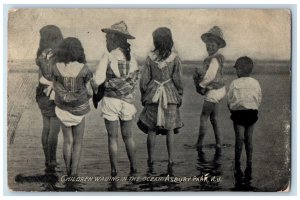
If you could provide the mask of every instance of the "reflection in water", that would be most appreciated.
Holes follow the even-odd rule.
[[[76,191],[84,191],[83,183],[79,182],[66,182],[64,183],[65,187],[62,188],[62,191],[67,191],[71,192]]]
[[[117,191],[118,190],[117,181],[111,181],[110,180],[109,185],[107,189],[109,191]]]
[[[208,181],[199,182],[200,188],[201,190],[210,191],[221,190],[221,187],[219,186],[220,180],[221,175],[222,175],[220,159],[221,155],[221,150],[220,148],[216,148],[215,152],[214,157],[211,161],[207,161],[204,151],[201,149],[198,150],[198,166],[197,168],[200,172],[200,177],[208,177]]]
[[[168,164],[167,173],[161,174],[157,174],[155,171],[155,167],[153,163],[148,163],[148,169],[145,175],[146,176],[143,176],[142,180],[136,181],[134,182],[135,186],[139,186],[135,189],[138,191],[140,190],[149,191],[179,191],[182,189],[179,187],[179,183],[168,181],[170,179],[166,179],[166,177],[174,177],[174,165],[170,166]]]
[[[40,186],[42,191],[82,191],[84,190],[82,184],[83,183],[77,182],[67,181],[62,183],[62,185],[60,185],[59,179],[55,171],[53,173],[49,173],[38,175],[33,175],[27,176],[20,174],[19,174],[15,177],[15,181],[18,183],[24,184],[27,183],[42,183]]]
[[[141,190],[148,191],[181,191],[181,186],[180,188],[179,183],[166,181],[158,181],[144,180],[142,181],[136,182],[137,185],[139,185],[139,189]],[[153,179],[161,177],[166,177],[169,175],[163,174],[156,176],[150,176],[147,178],[153,178]]]
[[[237,173],[233,176],[232,170],[227,170],[228,165],[222,163],[229,163],[224,159],[222,159],[224,152],[219,149],[202,149],[204,150],[197,150],[197,168],[190,164],[185,165],[179,162],[176,162],[175,167],[175,173],[170,173],[166,164],[166,160],[159,161],[154,164],[148,166],[148,171],[144,168],[140,170],[144,173],[138,175],[136,179],[127,179],[127,181],[113,181],[102,184],[95,184],[95,182],[66,181],[62,179],[65,170],[57,170],[53,173],[38,174],[34,175],[28,175],[20,174],[15,177],[15,181],[20,184],[24,184],[24,186],[34,183],[43,191],[87,191],[92,184],[94,188],[99,188],[99,190],[116,191],[195,191],[223,191],[227,190],[238,191],[259,191],[258,189],[251,186],[252,172],[251,168],[246,168],[245,172]],[[172,177],[176,177],[176,173],[184,175],[176,178],[183,178],[185,173],[181,170],[190,170],[186,176],[190,177],[190,176],[202,179],[203,177],[204,181],[197,181],[181,182],[167,181],[163,179],[158,179],[161,178]],[[221,177],[228,177],[225,182],[220,180]],[[232,178],[235,178],[235,183],[234,188],[232,185]],[[159,171],[165,171],[161,174],[156,173]],[[196,161],[194,158],[194,164]]]
[[[235,184],[234,188],[230,189],[233,191],[259,191],[259,190],[251,185],[252,175],[252,168],[251,166],[247,166],[245,173],[243,173],[240,166],[235,166],[234,176],[235,178]]]
[[[40,187],[42,188],[42,191],[59,191],[59,189],[54,185],[59,182],[57,181],[59,180],[57,175],[54,173],[48,173],[40,175],[25,176],[21,174],[19,174],[15,177],[15,181],[18,183],[24,184],[25,183],[42,183]]]
[[[49,182],[54,183],[58,181],[58,177],[54,174],[47,174],[39,175],[25,176],[21,174],[19,174],[15,177],[15,181],[19,183],[26,183],[24,182],[31,183],[45,183]]]
[[[235,191],[253,191],[258,192],[259,190],[259,189],[252,186],[250,181],[245,181],[240,177],[239,177],[235,179],[236,181],[234,186],[235,187],[230,190]]]

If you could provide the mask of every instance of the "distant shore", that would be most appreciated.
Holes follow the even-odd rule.
[[[273,74],[282,73],[290,73],[291,69],[291,61],[287,60],[255,60],[254,63],[255,65],[253,73]],[[12,73],[17,72],[21,72],[36,73],[37,71],[37,67],[35,63],[34,59],[25,59],[23,60],[9,60],[7,64],[7,66],[8,72]],[[189,74],[193,73],[194,69],[202,64],[202,61],[187,60],[183,60],[185,61],[182,61],[183,71],[184,74]],[[235,73],[234,68],[231,66],[235,65],[233,60],[229,60],[225,62],[224,67],[224,74],[231,74]],[[86,64],[92,67],[96,65],[98,61],[99,60],[89,60]],[[142,60],[138,61],[139,65],[142,69],[143,64]]]

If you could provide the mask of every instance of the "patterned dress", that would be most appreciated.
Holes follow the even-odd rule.
[[[50,49],[45,49],[36,59],[36,64],[38,65],[39,69],[39,83],[36,89],[36,102],[37,102],[42,114],[43,115],[47,117],[54,117],[56,116],[55,111],[55,104],[53,99],[50,99],[51,93],[55,93],[52,90],[52,79],[53,81],[52,72],[52,60],[51,56],[52,54],[52,50]]]
[[[56,113],[58,117],[66,126],[70,126],[77,125],[82,119],[90,110],[89,101],[90,95],[87,88],[87,84],[93,76],[91,72],[86,65],[77,62],[73,62],[66,65],[66,67],[60,66],[65,64],[59,63],[53,66],[53,75],[55,95]],[[64,74],[62,73],[62,69],[65,69]],[[75,71],[77,67],[77,72]]]
[[[158,61],[156,53],[152,53],[147,57],[140,81],[141,100],[144,108],[139,118],[138,126],[143,132],[148,133],[148,131],[156,131],[157,134],[166,134],[167,131],[174,130],[175,133],[178,133],[178,129],[183,126],[180,115],[179,107],[181,106],[182,102],[183,87],[182,78],[182,71],[180,59],[173,51],[168,58],[162,61]]]

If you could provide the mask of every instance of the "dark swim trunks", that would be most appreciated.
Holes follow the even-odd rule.
[[[258,111],[256,110],[232,110],[231,113],[231,120],[236,124],[241,125],[247,127],[253,125],[258,119]]]

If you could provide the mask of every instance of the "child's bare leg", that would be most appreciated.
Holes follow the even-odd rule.
[[[43,119],[43,126],[42,135],[41,139],[44,153],[45,159],[45,164],[47,167],[50,162],[49,158],[48,143],[48,139],[50,128],[50,117],[45,117],[47,116],[42,115]]]
[[[82,143],[83,139],[85,124],[85,118],[83,118],[81,122],[77,125],[72,127],[73,141],[73,149],[72,156],[71,171],[71,175],[77,175],[77,171],[78,169],[81,152]]]
[[[207,122],[208,118],[214,109],[214,103],[208,102],[209,101],[204,101],[204,102],[201,115],[200,118],[200,123],[199,134],[197,142],[197,147],[200,148],[204,145],[203,144],[204,137],[207,131]]]
[[[252,138],[254,127],[254,125],[251,125],[245,129],[245,146],[247,158],[247,166],[245,172],[246,177],[250,180],[252,175],[252,153],[253,151]]]
[[[126,149],[128,158],[129,158],[130,164],[130,172],[132,173],[136,173],[137,170],[136,165],[135,147],[135,143],[132,136],[132,120],[124,121],[121,120],[120,122],[121,124],[121,131],[123,140],[125,144]]]
[[[154,160],[154,151],[155,147],[156,133],[155,131],[149,131],[148,134],[147,138],[147,142],[148,158],[148,164],[152,164]]]
[[[240,160],[242,152],[244,140],[244,132],[245,128],[243,126],[239,125],[238,125],[234,123],[235,139],[236,140],[235,147],[235,164],[236,170],[240,170]]]
[[[218,107],[219,107],[217,103],[215,105],[214,103],[214,108],[212,113],[210,115],[210,119],[214,132],[216,143],[216,147],[219,148],[221,147],[221,137],[219,125],[218,120]]]
[[[168,161],[170,165],[171,164],[173,163],[173,159],[174,145],[174,135],[173,130],[169,131],[168,132],[166,138],[167,147],[168,151],[168,155],[169,159]]]
[[[174,144],[174,134],[173,130],[169,131],[168,132],[166,138],[167,147],[168,151],[168,158],[169,156],[168,165],[168,173],[171,175],[173,175],[173,160]]]
[[[251,166],[252,160],[252,153],[253,151],[252,138],[254,127],[254,125],[252,125],[246,128],[245,129],[245,146],[247,158],[247,165],[250,164]]]
[[[110,121],[106,119],[105,118],[105,123],[108,134],[108,147],[110,160],[111,166],[111,176],[116,176],[117,158],[117,151],[118,145],[117,147],[118,133],[118,121]]]
[[[64,139],[63,148],[63,155],[66,167],[67,173],[69,175],[71,175],[71,171],[72,153],[73,141],[72,128],[70,127],[65,126],[62,122],[61,125]]]
[[[58,136],[60,129],[60,123],[57,117],[51,117],[50,120],[50,130],[48,138],[48,143],[49,159],[50,163],[49,164],[55,167],[57,163],[56,162],[56,152],[57,148]]]

